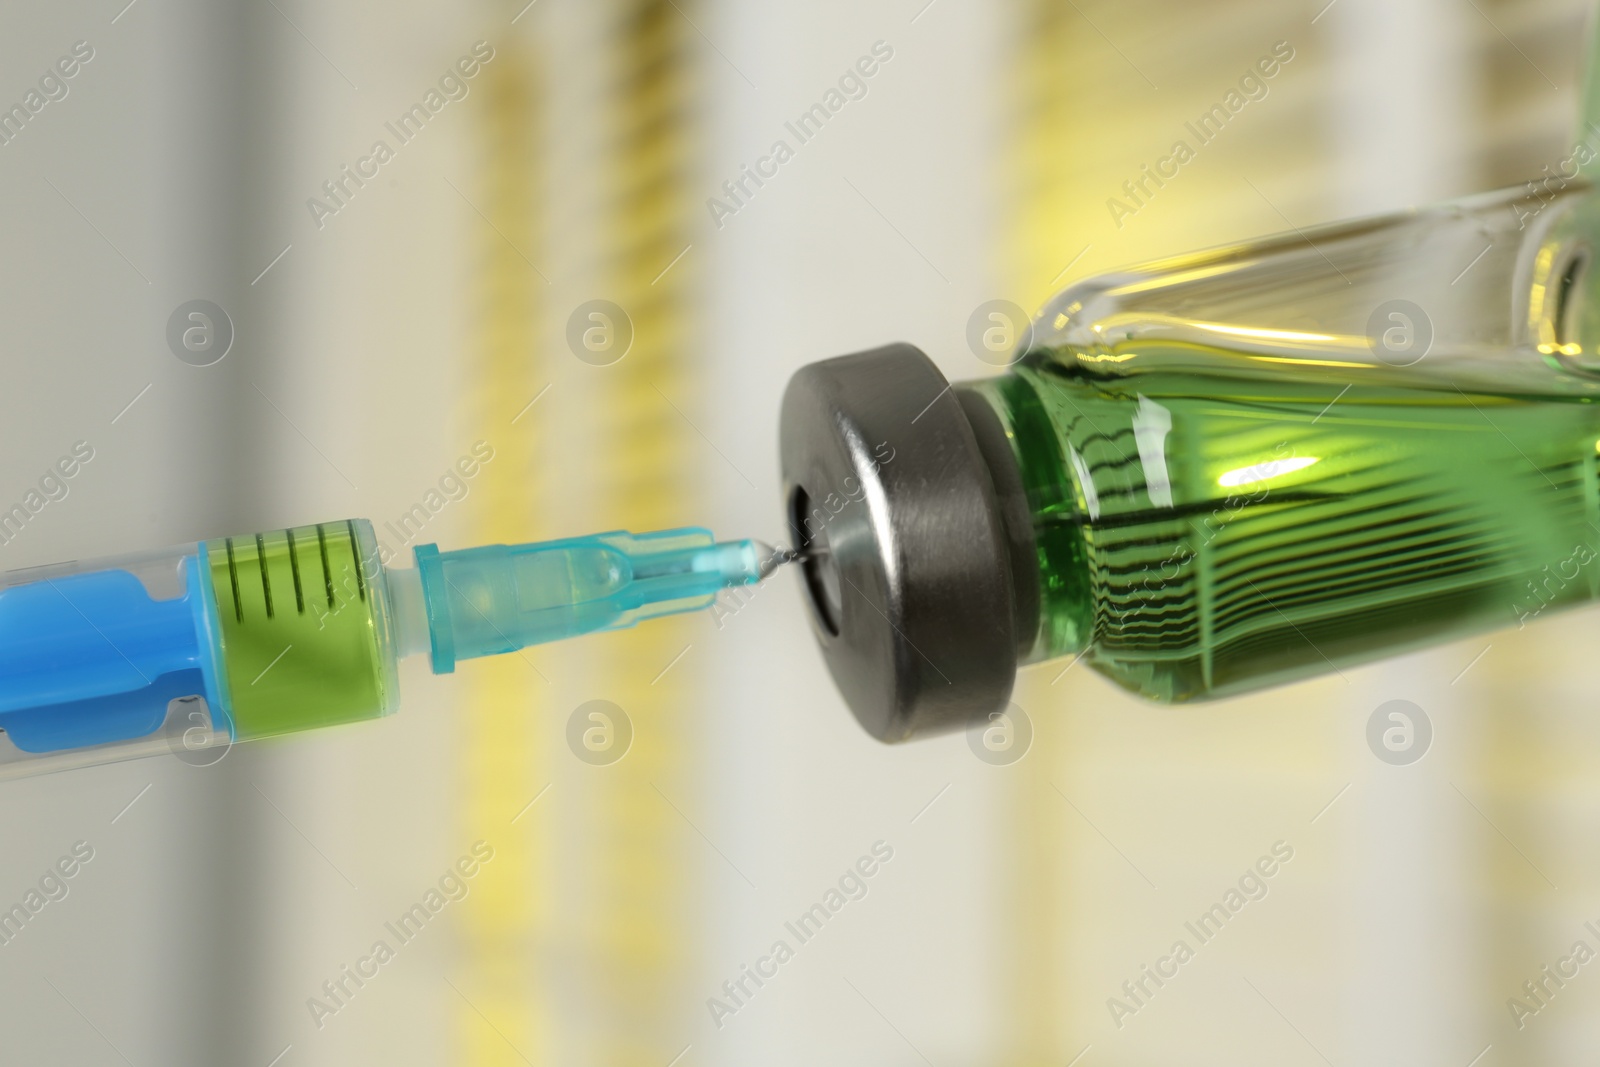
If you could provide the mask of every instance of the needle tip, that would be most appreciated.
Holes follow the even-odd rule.
[[[791,548],[776,548],[762,542],[756,542],[760,561],[759,568],[760,578],[764,580],[784,564],[803,561],[805,553]]]

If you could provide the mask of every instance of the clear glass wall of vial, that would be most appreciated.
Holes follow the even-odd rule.
[[[1075,654],[1125,687],[1163,702],[1206,699],[1300,678],[1477,631],[1513,626],[1600,595],[1600,394],[1597,309],[1589,297],[1593,204],[1576,182],[1544,199],[1519,189],[1401,215],[1334,225],[1117,271],[1073,286],[1048,303],[1007,375],[958,386],[991,404],[1006,430],[1025,488],[1037,561],[1041,621],[1025,662]]]

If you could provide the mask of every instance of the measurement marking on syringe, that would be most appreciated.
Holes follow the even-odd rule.
[[[272,660],[256,677],[250,684],[253,686],[260,681],[263,676],[275,666],[277,662],[281,660],[286,653],[293,647],[291,643]]]
[[[296,599],[297,610],[298,614],[304,614],[305,609],[300,572],[293,530],[288,528],[285,531]]]
[[[235,551],[232,537],[227,537],[225,543],[227,561],[237,622],[242,622],[242,604],[235,558]]]
[[[325,532],[323,525],[319,523],[316,527],[320,556],[324,577],[326,595],[329,609],[332,610],[335,604],[334,588],[328,556]]]
[[[355,569],[355,574],[359,598],[363,603],[367,599],[363,571],[363,566],[359,554],[357,534],[352,521],[346,520],[346,525],[350,541],[350,549]]]
[[[262,583],[266,614],[269,620],[274,617],[274,609],[270,586],[270,581],[263,535],[258,532],[255,536],[259,569]]]

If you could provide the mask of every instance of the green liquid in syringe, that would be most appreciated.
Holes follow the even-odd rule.
[[[377,568],[363,568],[362,531],[370,548],[372,534],[364,519],[205,542],[222,632],[222,654],[226,661],[233,716],[241,739],[378,717],[391,696],[382,647],[382,592],[367,579]]]
[[[1469,632],[1524,624],[1552,608],[1600,596],[1600,472],[1597,467],[1600,410],[1587,397],[1464,392],[1441,379],[1411,378],[1380,368],[1337,368],[1177,343],[1141,343],[1093,352],[1035,352],[1010,376],[974,386],[996,399],[1012,433],[1033,516],[1042,584],[1042,629],[1031,659],[1079,652],[1126,688],[1161,701],[1202,699],[1318,673]]]

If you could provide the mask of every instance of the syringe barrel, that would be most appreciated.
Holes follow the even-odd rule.
[[[398,657],[430,650],[435,673],[452,672],[455,662],[709,606],[721,588],[757,582],[770,565],[753,541],[717,543],[709,531],[691,528],[636,534],[620,531],[532,544],[492,545],[442,553],[432,544],[416,547],[416,570],[385,570],[371,525],[366,520],[348,520],[186,544],[162,551],[0,573],[0,778],[168,752],[192,763],[216,762],[232,742],[380,717],[398,707]]]
[[[167,752],[194,763],[215,762],[233,741],[376,717],[396,708],[398,692],[388,594],[370,523],[354,520],[179,545],[165,550],[5,572],[0,581],[0,778]]]

